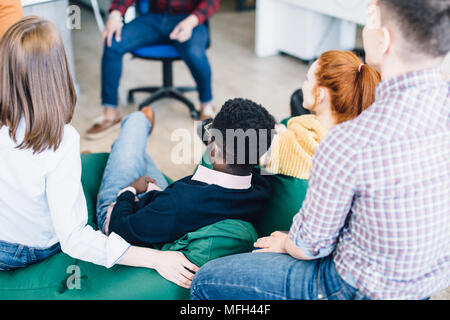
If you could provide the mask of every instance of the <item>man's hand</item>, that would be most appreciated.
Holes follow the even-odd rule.
[[[110,14],[104,29],[101,34],[102,38],[102,43],[106,43],[105,42],[106,39],[107,46],[111,48],[112,42],[112,38],[115,33],[115,40],[118,42],[122,41],[121,40],[121,35],[123,24],[120,11],[116,10],[113,10]]]
[[[139,194],[146,192],[147,192],[150,183],[151,183],[156,185],[156,181],[154,179],[147,176],[142,176],[132,183],[130,186],[135,188],[138,195]]]
[[[275,231],[268,237],[264,237],[260,238],[255,242],[254,247],[257,248],[262,248],[258,250],[254,250],[253,252],[270,252],[283,253],[287,253],[285,246],[285,242],[288,238],[288,234],[279,231]]]
[[[175,251],[158,251],[158,256],[155,260],[153,267],[161,276],[170,281],[182,287],[189,289],[195,272],[197,272],[199,268],[188,260],[181,252]]]
[[[170,39],[172,40],[176,40],[181,43],[186,41],[190,39],[192,35],[193,29],[197,26],[199,21],[196,15],[191,14],[186,18],[179,23],[173,30],[170,35]]]

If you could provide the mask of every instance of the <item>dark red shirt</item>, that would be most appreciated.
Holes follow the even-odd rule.
[[[199,24],[203,23],[207,19],[219,8],[220,0],[150,0],[150,12],[168,12],[174,14],[193,14],[197,16],[199,20]],[[136,0],[113,0],[109,11],[119,10],[123,16],[126,11]]]

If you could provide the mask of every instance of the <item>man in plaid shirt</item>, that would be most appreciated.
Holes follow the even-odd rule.
[[[440,66],[450,48],[450,0],[373,0],[369,8],[370,19],[363,32],[364,44],[368,62],[382,73],[383,81],[378,85],[374,104],[355,119],[334,127],[320,145],[314,156],[308,191],[301,210],[295,217],[289,233],[275,232],[269,237],[261,238],[255,243],[260,252],[222,258],[208,263],[197,272],[191,287],[191,298],[199,299],[425,299],[450,285],[450,84],[444,80]]]
[[[219,8],[220,0],[150,0],[149,12],[143,14],[124,26],[122,22],[123,16],[128,9],[136,0],[112,0],[109,17],[102,35],[102,40],[105,44],[102,60],[102,104],[104,108],[104,116],[87,131],[86,138],[93,139],[99,139],[121,123],[121,118],[117,110],[118,100],[118,90],[122,69],[122,57],[126,53],[147,45],[169,42],[176,47],[180,56],[185,62],[189,68],[193,77],[196,82],[201,104],[200,113],[202,119],[213,116],[212,102],[211,69],[206,53],[206,49],[209,38],[209,33],[204,22]]]

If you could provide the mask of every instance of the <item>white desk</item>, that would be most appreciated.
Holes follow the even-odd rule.
[[[284,52],[304,60],[311,60],[316,58],[322,53],[329,50],[350,50],[355,48],[357,25],[364,25],[367,19],[367,10],[370,0],[256,0],[255,48],[255,54],[260,57],[273,55]]]
[[[362,25],[366,24],[367,17],[367,10],[370,0],[299,0],[281,0],[286,3],[287,3],[307,9],[319,13],[327,15],[341,19],[350,21]]]
[[[51,2],[53,0],[21,0],[21,3],[23,7],[29,6],[32,5],[39,4],[47,2]]]

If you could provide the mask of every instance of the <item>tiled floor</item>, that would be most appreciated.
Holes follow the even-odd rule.
[[[208,52],[213,72],[214,103],[219,108],[228,98],[243,97],[252,99],[262,104],[279,120],[289,115],[289,98],[294,90],[300,87],[308,67],[298,60],[287,56],[277,56],[265,58],[257,58],[254,54],[254,11],[237,13],[232,10],[233,1],[222,1],[222,8],[211,20],[211,47]],[[80,89],[79,100],[73,123],[82,135],[96,117],[101,114],[100,99],[100,63],[102,48],[98,31],[92,13],[88,10],[82,9],[81,30],[73,32],[73,40],[77,78]],[[186,106],[172,100],[162,100],[152,105],[156,114],[156,124],[149,141],[147,150],[161,170],[175,180],[192,173],[195,166],[194,159],[186,164],[175,164],[171,161],[172,151],[179,142],[174,135],[175,129],[185,129],[191,132],[192,142],[197,138],[194,132],[194,121],[190,118]],[[161,66],[159,62],[132,60],[127,56],[124,60],[124,72],[121,82],[124,89],[144,85],[161,84]],[[88,150],[94,152],[108,152],[119,131],[115,131],[104,138],[96,141],[89,141],[82,138],[81,145],[82,151]],[[192,78],[183,62],[176,62],[174,68],[175,83],[181,85],[193,84]],[[450,288],[433,298],[450,300]],[[121,114],[125,115],[137,109],[133,106],[120,107]],[[197,103],[197,94],[188,94],[190,98]],[[146,95],[137,95],[137,102],[141,101]]]

